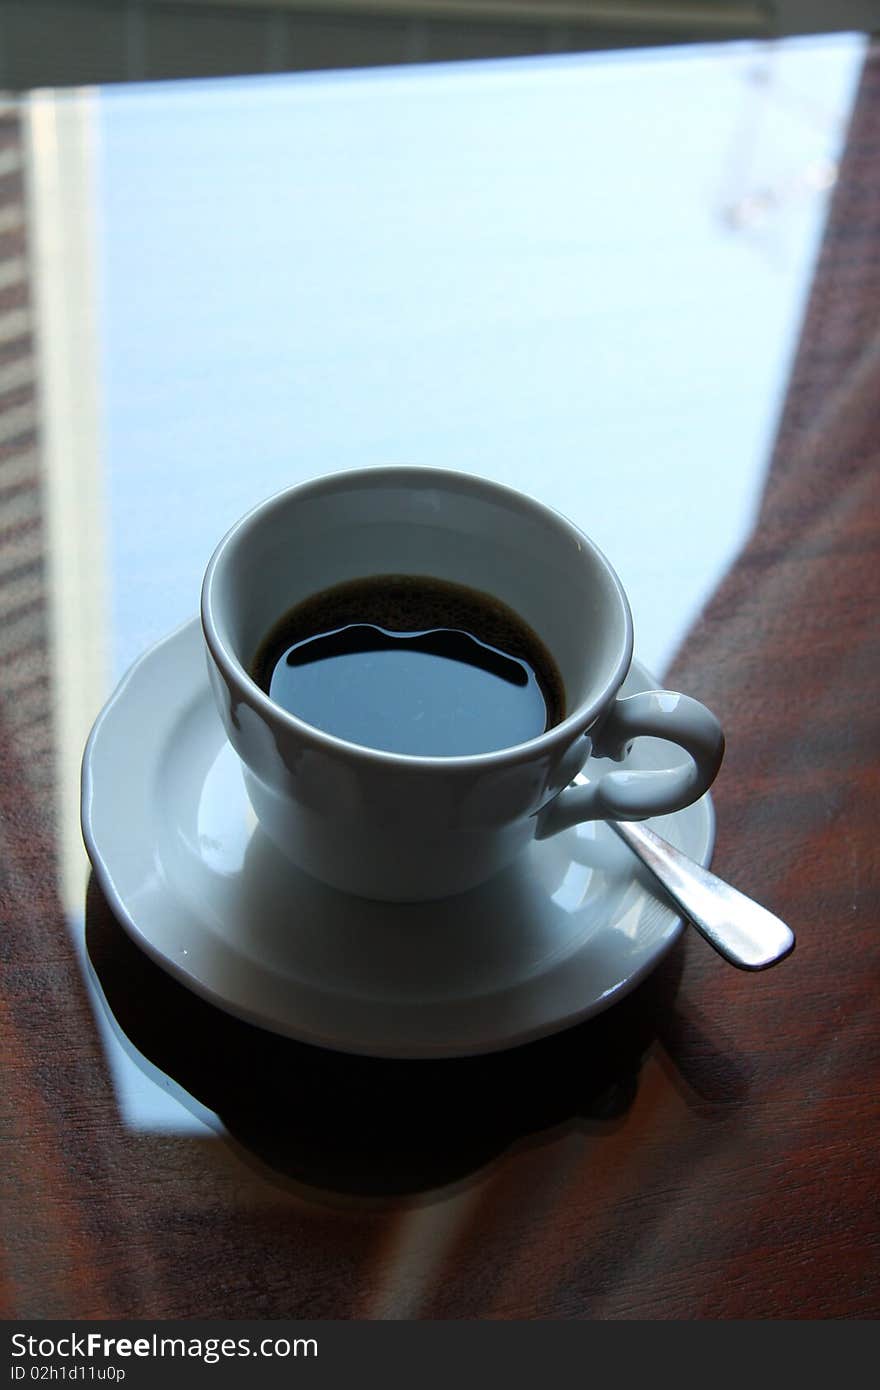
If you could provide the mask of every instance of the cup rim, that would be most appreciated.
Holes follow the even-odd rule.
[[[304,743],[324,752],[334,752],[367,764],[419,771],[457,771],[528,762],[586,732],[613,698],[629,671],[633,654],[633,623],[629,602],[620,579],[602,550],[563,514],[521,490],[475,474],[421,465],[392,464],[360,467],[319,475],[281,490],[262,500],[239,518],[222,537],[210,557],[201,585],[200,616],[204,639],[210,655],[238,697],[276,725],[294,732]],[[596,698],[582,702],[560,722],[531,739],[499,749],[479,753],[451,755],[417,755],[400,753],[359,744],[329,733],[287,711],[263,691],[219,635],[214,613],[216,578],[232,548],[254,531],[268,513],[287,505],[293,497],[310,498],[353,484],[366,487],[392,480],[396,483],[453,484],[460,490],[483,496],[489,493],[537,514],[573,538],[580,549],[588,549],[606,571],[617,599],[622,623],[622,640],[611,675]]]

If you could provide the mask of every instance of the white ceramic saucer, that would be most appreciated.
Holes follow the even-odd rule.
[[[238,761],[225,738],[209,692],[200,627],[194,620],[145,653],[126,676],[95,723],[83,757],[83,834],[100,885],[124,927],[148,955],[195,992],[235,1015],[290,1037],[344,1051],[402,1057],[452,1056],[499,1050],[563,1029],[602,1010],[634,986],[657,964],[681,932],[681,920],[657,895],[630,852],[604,824],[589,823],[531,846],[518,863],[487,885],[453,899],[425,904],[384,904],[342,895],[296,870],[260,832],[246,795]],[[660,833],[702,864],[709,863],[715,823],[708,796],[684,811],[652,822]],[[635,746],[642,767],[664,766],[669,747],[645,738]],[[657,684],[635,663],[624,690],[647,689]]]

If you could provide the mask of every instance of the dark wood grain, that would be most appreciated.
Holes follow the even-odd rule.
[[[87,900],[87,949],[118,1029],[139,1065],[157,1067],[183,1102],[215,1113],[217,1132],[197,1136],[130,1131],[123,1122],[56,892],[54,830],[40,769],[51,765],[38,518],[24,572],[33,623],[27,651],[9,656],[16,696],[0,701],[0,811],[2,911],[2,1310],[6,1317],[680,1318],[866,1318],[880,1315],[880,1249],[876,1165],[880,1128],[880,888],[877,726],[880,634],[880,60],[868,61],[755,531],[682,647],[669,679],[714,706],[728,730],[728,756],[717,786],[717,869],[793,924],[799,945],[786,965],[757,977],[731,971],[697,939],[685,938],[644,986],[606,1015],[566,1034],[501,1056],[441,1063],[388,1063],[336,1056],[267,1035],[211,1009],[146,960],[121,930],[93,881]]]

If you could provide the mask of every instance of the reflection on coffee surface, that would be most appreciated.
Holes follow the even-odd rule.
[[[280,706],[317,728],[351,742],[390,752],[427,756],[453,756],[487,752],[521,743],[542,733],[564,718],[564,691],[559,670],[540,638],[511,608],[487,594],[452,582],[419,576],[379,575],[340,584],[314,595],[289,610],[262,640],[251,668],[251,676]]]

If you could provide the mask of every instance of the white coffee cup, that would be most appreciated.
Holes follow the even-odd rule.
[[[299,867],[339,889],[373,898],[403,900],[439,898],[469,889],[508,865],[530,841],[590,819],[637,820],[678,810],[699,798],[715,779],[723,753],[723,734],[716,718],[695,699],[664,690],[617,698],[632,659],[633,631],[629,605],[618,577],[596,546],[561,514],[503,485],[452,471],[394,465],[336,473],[289,489],[257,506],[228,531],[209,562],[203,583],[201,611],[212,690],[229,739],[242,761],[248,793],[263,830]],[[315,593],[344,581],[391,573],[429,576],[482,590],[507,604],[544,640],[564,679],[567,712],[561,722],[523,744],[469,756],[410,756],[354,744],[304,722],[275,703],[248,674],[260,641],[287,610]],[[641,734],[668,739],[691,755],[684,765],[648,772],[627,769],[628,745]],[[596,757],[621,759],[621,768],[608,770]],[[583,770],[587,785],[569,785]]]

